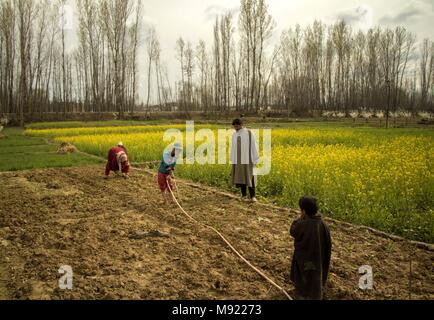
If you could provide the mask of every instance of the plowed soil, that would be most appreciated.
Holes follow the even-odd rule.
[[[189,221],[176,206],[163,204],[154,176],[142,171],[134,171],[130,180],[114,177],[106,181],[102,177],[102,168],[97,166],[78,168],[52,169],[0,173],[0,294],[2,298],[21,299],[285,299],[284,295],[269,284],[237,257],[216,234]],[[333,244],[331,272],[325,299],[410,299],[434,299],[434,251],[411,243],[381,236],[369,230],[334,221],[329,221]],[[200,221],[215,227],[251,262],[291,293],[293,288],[289,279],[293,243],[288,231],[291,220],[297,216],[296,212],[264,204],[253,204],[244,203],[215,189],[191,185],[183,181],[178,181],[181,203],[187,212]],[[360,290],[358,268],[363,265],[373,266],[374,288],[370,290]],[[58,281],[61,276],[58,272],[61,265],[71,265],[73,272],[73,290],[59,290]],[[164,238],[153,232],[151,236],[135,239],[130,235],[138,231],[146,232],[158,229]]]

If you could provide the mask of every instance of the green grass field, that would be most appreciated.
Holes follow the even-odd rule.
[[[70,128],[91,127],[95,127],[118,126],[123,126],[148,125],[149,122],[130,120],[131,121],[125,120],[111,120],[107,121],[63,121],[43,122],[31,123],[26,126],[27,129],[38,129],[61,128]]]
[[[39,168],[60,167],[78,166],[83,165],[99,163],[98,159],[77,153],[67,154],[58,154],[56,145],[47,144],[44,138],[27,136],[23,134],[23,130],[16,128],[7,128],[3,132],[7,137],[0,139],[0,171],[12,171]]]

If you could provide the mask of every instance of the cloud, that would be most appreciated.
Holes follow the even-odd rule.
[[[421,0],[424,2],[429,5],[429,4],[431,5],[431,9],[434,14],[434,0]]]
[[[372,27],[373,21],[373,9],[369,6],[365,4],[350,9],[344,10],[338,13],[334,18],[338,20],[342,20],[351,25],[357,28],[366,29]]]
[[[143,15],[142,21],[145,26],[148,27],[155,27],[157,24],[157,20],[152,17],[148,15]]]
[[[226,13],[229,12],[234,16],[240,11],[240,7],[238,6],[237,6],[230,8],[225,7],[221,5],[209,5],[205,10],[205,21],[207,22],[213,20],[218,16]]]
[[[380,20],[380,24],[395,25],[404,24],[404,23],[413,21],[421,17],[434,12],[434,1],[429,1],[413,1],[404,7],[399,10],[397,10],[391,14],[384,15]],[[431,3],[431,7],[429,4]]]

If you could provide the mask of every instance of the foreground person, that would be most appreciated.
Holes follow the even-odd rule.
[[[175,169],[177,158],[181,155],[182,151],[182,147],[180,143],[175,143],[173,149],[163,153],[163,157],[158,170],[158,183],[164,202],[167,204],[171,198],[170,193],[168,186],[172,190],[174,190],[173,177],[173,173]]]
[[[108,160],[106,164],[105,173],[105,179],[107,179],[111,171],[113,171],[117,174],[121,171],[123,178],[128,178],[129,171],[130,169],[130,165],[128,160],[128,156],[126,152],[126,149],[120,141],[117,146],[110,149],[108,153]]]
[[[318,212],[318,207],[316,199],[312,197],[304,197],[299,200],[299,204],[301,212],[301,217],[293,222],[290,229],[290,233],[294,240],[294,251],[291,268],[290,278],[295,287],[295,298],[301,300],[321,300],[323,297],[323,291],[326,284],[329,271],[332,244],[329,229]]]

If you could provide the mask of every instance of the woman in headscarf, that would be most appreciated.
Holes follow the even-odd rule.
[[[122,142],[119,142],[117,147],[111,148],[108,153],[108,160],[106,164],[105,175],[105,179],[107,179],[111,171],[117,172],[121,171],[123,177],[128,179],[129,168],[130,170],[130,165],[126,151],[126,148],[124,147]]]
[[[174,190],[175,187],[172,181],[174,171],[176,166],[177,160],[182,154],[182,145],[179,143],[175,143],[172,149],[170,149],[164,152],[158,171],[158,175],[157,177],[158,183],[164,202],[167,204],[171,198],[169,194],[170,190]]]

